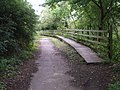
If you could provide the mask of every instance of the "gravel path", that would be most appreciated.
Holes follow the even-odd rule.
[[[29,90],[83,90],[79,87],[75,87],[70,84],[70,80],[71,81],[75,79],[73,77],[68,75],[68,74],[65,73],[70,71],[70,69],[65,61],[66,60],[65,58],[61,56],[60,52],[59,52],[54,48],[54,44],[47,38],[44,38],[40,40],[41,44],[41,51],[40,58],[37,58],[40,60],[37,60],[38,66],[39,64],[38,69],[39,69],[33,76]]]

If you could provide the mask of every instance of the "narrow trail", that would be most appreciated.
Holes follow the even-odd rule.
[[[70,84],[69,82],[74,79],[74,78],[65,73],[70,71],[70,69],[65,61],[66,59],[63,57],[61,55],[54,47],[54,45],[48,38],[44,38],[40,40],[41,44],[41,51],[40,58],[38,58],[37,62],[39,66],[38,67],[38,71],[34,74],[33,75],[31,83],[29,90],[83,90],[79,87],[75,87],[71,85]]]
[[[112,81],[116,74],[115,73],[115,64],[109,64],[105,63],[97,64],[87,64],[83,62],[83,60],[73,49],[63,42],[60,41],[54,38],[55,39],[52,39],[48,37],[49,38],[41,38],[43,39],[39,40],[40,44],[36,53],[34,53],[35,58],[33,58],[37,60],[28,60],[23,63],[20,67],[17,72],[19,72],[15,77],[11,78],[10,78],[6,81],[7,85],[7,89],[5,90],[108,90],[108,88],[109,84],[114,81]]]

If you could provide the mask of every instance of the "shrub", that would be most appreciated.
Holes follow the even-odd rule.
[[[3,77],[10,77],[14,75],[15,75],[16,71],[15,73],[15,69],[16,69],[19,64],[20,66],[21,61],[14,57],[6,59],[5,58],[1,58],[0,61],[0,75],[1,79]]]
[[[0,82],[0,90],[5,90],[6,85],[2,82]]]
[[[107,90],[120,90],[120,82],[118,82],[114,84],[110,84],[109,89]]]
[[[36,16],[37,17],[34,12],[34,11],[29,3],[28,4],[26,0],[0,0],[0,7],[1,5],[0,12],[0,55],[3,56],[3,55],[6,56],[11,55],[13,52],[13,54],[18,53],[22,50],[26,49],[30,44],[33,40],[33,34],[35,33],[35,29],[34,28],[37,20]]]
[[[113,43],[113,60],[115,61],[119,61],[120,63],[120,40],[119,40],[116,38],[114,38]]]

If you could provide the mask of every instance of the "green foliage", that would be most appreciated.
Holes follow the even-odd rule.
[[[115,66],[114,71],[116,74],[113,79],[113,80],[112,84],[109,85],[109,89],[107,90],[120,90],[120,64],[119,63],[115,63],[117,64],[114,64],[114,68]]]
[[[0,7],[1,5],[0,14],[0,55],[11,55],[13,53],[18,53],[23,49],[24,49],[29,46],[29,43],[32,42],[33,38],[33,35],[35,31],[34,29],[36,21],[36,16],[33,9],[32,8],[30,4],[25,1],[27,0],[0,0]]]
[[[113,60],[115,61],[119,61],[120,55],[119,33],[118,28],[120,25],[120,0],[46,0],[47,3],[49,7],[50,6],[52,12],[57,16],[58,21],[55,22],[58,23],[59,21],[59,26],[58,24],[59,29],[65,29],[63,23],[60,23],[60,20],[65,19],[66,22],[67,20],[68,26],[67,28],[75,28],[84,29],[101,30],[110,30],[110,26],[112,25],[113,32],[115,32],[116,33],[112,33],[118,37],[116,38],[114,38],[113,41]],[[98,54],[106,59],[108,59],[106,54],[108,54],[108,50],[107,43],[106,43],[107,41],[108,43],[107,39],[105,43],[106,45],[106,47],[102,47],[99,45],[94,45],[87,43],[84,40],[83,42],[89,46],[95,49]],[[79,36],[76,38],[78,41],[82,41]],[[93,37],[96,34],[92,34]],[[105,35],[106,38],[109,35]],[[73,38],[70,36],[69,36],[69,37]],[[85,39],[84,37],[83,40]]]
[[[99,55],[106,59],[106,62],[114,62],[112,63],[118,62],[119,64],[120,60],[120,45],[119,32],[118,28],[120,25],[120,0],[46,0],[46,1],[49,7],[50,6],[52,14],[54,13],[54,14],[57,19],[58,20],[52,21],[60,24],[55,25],[61,29],[65,29],[64,27],[64,23],[59,23],[63,20],[66,21],[67,21],[68,27],[65,28],[75,28],[82,29],[103,30],[110,30],[110,26],[112,26],[113,32],[113,36],[116,35],[117,37],[116,39],[114,36],[113,41],[113,52],[112,50],[113,55],[113,59],[110,61],[108,58],[108,49],[107,42],[109,41],[105,41],[105,47],[97,44],[92,44],[84,41],[84,44],[86,44],[94,49],[97,49],[94,51],[98,52],[98,56]],[[120,82],[119,82],[112,84],[109,86],[109,90],[120,90]],[[73,38],[70,36],[65,33],[63,34],[67,37]],[[78,41],[82,41],[79,36],[76,38]],[[65,7],[63,8],[64,5],[66,5],[66,9]],[[105,35],[106,38],[109,35]],[[120,80],[116,80],[116,81],[120,81]],[[85,39],[84,37],[81,38]],[[95,34],[91,35],[94,36],[94,35]]]
[[[22,51],[22,52],[19,56],[19,58],[23,60],[27,60],[33,57],[33,55],[32,51],[27,51],[26,50]]]
[[[6,86],[3,82],[0,82],[0,90],[5,90]]]
[[[115,61],[119,61],[120,63],[120,40],[119,40],[116,38],[114,38],[113,43],[113,60]]]
[[[32,57],[33,47],[34,34],[36,30],[35,27],[37,20],[37,15],[35,15],[35,12],[31,5],[26,1],[28,0],[0,0],[0,7],[1,5],[0,12],[0,80],[13,77],[15,74],[16,76],[18,66],[22,64],[23,60],[28,59]],[[6,86],[5,87],[4,83],[0,82],[0,90],[4,90]]]
[[[1,58],[0,61],[0,73],[1,71],[0,75],[1,79],[3,76],[3,78],[7,77],[11,77],[11,76],[15,75],[15,69],[16,69],[19,64],[20,66],[21,61],[18,59],[14,57],[6,59],[5,58]]]
[[[112,24],[113,26],[117,26],[119,22],[120,18],[118,17],[120,16],[119,12],[120,8],[120,3],[119,5],[120,1],[118,0],[46,0],[47,4],[52,8],[52,11],[57,10],[55,9],[59,7],[56,6],[60,6],[62,8],[62,12],[62,13],[59,14],[62,20],[63,15],[64,17],[68,17],[69,27],[71,28],[72,25],[72,28],[89,29],[96,29],[105,30],[109,30],[109,25]],[[64,10],[61,5],[61,3],[65,4],[62,6],[66,5],[69,9],[65,8],[65,11],[70,13],[66,14],[61,14],[64,13],[65,13]],[[57,12],[55,13],[60,12],[59,8]]]
[[[53,8],[50,8],[46,7],[43,11],[41,15],[41,19],[39,20],[41,20],[40,25],[41,23],[40,28],[43,30],[49,30],[54,29],[54,30],[67,28],[68,26],[68,22],[67,22],[69,15],[70,11],[70,7],[68,3],[66,2],[62,2],[58,4],[55,4],[57,5]]]
[[[23,61],[33,58],[33,51],[36,49],[32,50],[34,49],[30,50],[26,51],[28,50],[25,51],[25,50],[21,53],[20,54],[17,58],[17,56],[5,58],[0,58],[0,80],[4,81],[4,79],[15,77],[14,76],[18,73],[20,72],[17,72],[19,66],[22,65]],[[1,82],[0,85],[0,90],[6,90],[5,87],[6,89],[6,85],[5,84]]]
[[[118,82],[114,84],[110,84],[109,87],[109,89],[107,90],[120,90],[120,82],[118,80]]]

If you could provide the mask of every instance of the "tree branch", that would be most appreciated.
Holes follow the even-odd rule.
[[[91,1],[96,5],[96,6],[100,8],[100,5],[94,0]]]

